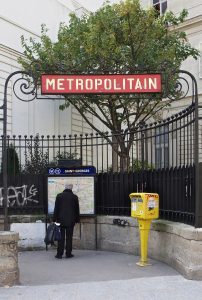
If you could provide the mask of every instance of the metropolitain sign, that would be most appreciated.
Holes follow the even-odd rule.
[[[57,75],[43,74],[41,77],[41,93],[44,94],[120,94],[147,93],[161,93],[161,74],[132,74],[110,75]]]

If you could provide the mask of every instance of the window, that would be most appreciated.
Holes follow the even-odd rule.
[[[153,5],[156,11],[157,11],[157,15],[161,15],[164,14],[167,8],[167,0],[153,0]]]
[[[156,128],[156,132],[155,137],[156,135],[155,142],[155,165],[157,169],[160,168],[167,168],[169,165],[169,153],[168,149],[169,139],[169,132],[168,134],[169,129],[167,125],[166,125],[164,126],[163,126]]]

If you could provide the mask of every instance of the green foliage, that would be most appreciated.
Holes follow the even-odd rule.
[[[134,159],[132,163],[131,170],[134,171],[150,170],[153,170],[154,168],[150,163],[149,165],[147,161],[143,161],[136,159]]]
[[[7,148],[7,171],[8,175],[15,175],[20,173],[20,168],[18,155],[15,148],[11,143]],[[1,173],[2,171],[2,163],[1,165]]]
[[[129,167],[128,170],[131,171],[135,172],[136,171],[150,170],[154,170],[154,166],[153,165],[148,163],[147,161],[142,161],[137,159],[133,159],[132,163]],[[104,172],[106,173],[113,172],[113,167],[111,164],[108,168],[103,170],[104,169],[99,170],[99,172]]]
[[[51,167],[57,166],[58,162],[58,160],[64,159],[69,160],[77,159],[77,157],[78,153],[73,153],[66,151],[57,151],[56,156],[55,156],[53,161],[49,162],[49,166],[53,166]]]
[[[21,59],[20,61],[26,70],[30,70],[30,62],[37,61],[37,66],[32,65],[34,73],[40,73],[44,72],[48,73],[89,74],[115,74],[136,73],[142,70],[162,71],[166,60],[166,71],[169,75],[173,70],[177,70],[185,59],[190,56],[196,59],[198,55],[198,51],[190,46],[186,38],[186,33],[174,29],[185,20],[187,13],[184,9],[177,18],[171,11],[157,18],[155,10],[152,8],[145,10],[141,8],[139,1],[135,0],[126,0],[116,4],[110,5],[107,3],[102,8],[88,16],[78,17],[73,14],[71,15],[69,25],[61,23],[58,33],[58,40],[53,43],[48,35],[48,31],[45,25],[42,26],[42,33],[40,42],[33,40],[35,39],[25,40],[22,36],[22,44],[25,50],[24,52],[26,59]],[[160,105],[165,105],[162,101],[162,95],[147,95],[141,98],[136,95],[104,95],[100,96],[90,95],[72,95],[70,96],[65,96],[66,101],[61,107],[62,110],[72,104],[95,130],[98,131],[86,116],[87,111],[91,113],[112,131],[119,131],[126,127],[130,130],[134,130],[142,118],[144,112],[144,121],[155,114]]]
[[[72,159],[76,159],[78,154],[79,153],[72,153],[65,151],[60,152],[58,151],[55,158],[56,160],[61,159],[67,159],[71,160]]]
[[[44,154],[40,147],[40,143],[38,135],[34,138],[33,143],[35,144],[28,143],[27,150],[25,153],[25,164],[24,168],[23,173],[36,174],[43,174],[48,166],[49,164],[48,154],[47,150]]]
[[[158,18],[153,7],[147,10],[141,7],[138,0],[126,0],[116,4],[106,4],[96,12],[80,18],[72,13],[69,24],[61,23],[58,33],[58,39],[53,43],[48,35],[48,31],[45,25],[42,26],[41,42],[31,39],[27,40],[22,36],[25,59],[21,58],[20,61],[26,71],[31,69],[36,78],[40,73],[91,74],[122,74],[144,72],[149,71],[162,72],[166,71],[166,76],[170,76],[174,70],[178,70],[182,62],[189,57],[198,58],[199,52],[191,46],[187,40],[185,32],[175,29],[186,19],[187,13],[184,9],[177,17],[171,11]],[[59,107],[63,110],[72,104],[91,127],[106,138],[95,124],[98,120],[111,131],[115,133],[125,129],[129,132],[135,131],[139,123],[148,120],[164,107],[169,105],[169,101],[162,101],[164,94],[140,95],[135,94],[117,95],[65,95],[64,104]],[[121,157],[122,153],[129,153],[133,138],[132,134],[126,147],[124,134],[118,141],[121,152],[117,154]],[[169,83],[170,90],[175,94],[175,83],[176,77],[171,76]],[[86,113],[93,114],[94,123],[92,124]],[[36,65],[29,63],[36,61]],[[112,141],[108,139],[113,147]]]

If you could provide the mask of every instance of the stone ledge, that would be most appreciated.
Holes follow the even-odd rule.
[[[19,233],[10,231],[0,231],[0,243],[18,242],[19,238]]]
[[[100,224],[107,224],[114,225],[113,222],[114,219],[119,219],[127,221],[129,226],[132,227],[138,227],[138,222],[136,218],[121,216],[97,216],[97,223]]]
[[[40,222],[45,222],[46,218],[46,215],[14,215],[10,216],[10,223],[29,223],[38,222],[42,221]]]
[[[181,236],[182,237],[189,240],[193,240],[202,241],[202,228],[195,228],[192,226],[181,223],[174,222],[158,219],[160,220],[156,220],[152,221],[151,231],[152,230],[163,232],[165,232]]]

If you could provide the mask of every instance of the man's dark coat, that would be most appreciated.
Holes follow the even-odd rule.
[[[53,220],[55,222],[57,222],[61,224],[61,226],[69,227],[73,227],[75,224],[79,222],[79,206],[78,197],[69,189],[65,189],[62,193],[58,194],[56,198],[54,211]]]

